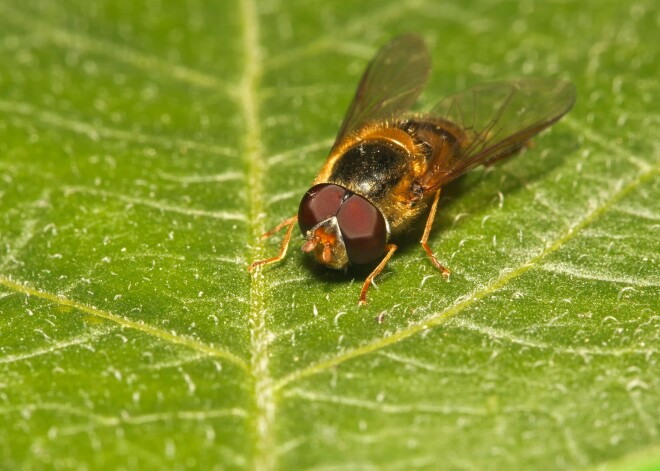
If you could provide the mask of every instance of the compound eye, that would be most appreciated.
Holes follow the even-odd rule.
[[[299,208],[298,215],[299,227],[304,236],[308,231],[321,222],[331,217],[336,215],[347,192],[343,187],[337,185],[324,183],[316,185],[306,192],[302,199]]]
[[[373,262],[379,259],[385,251],[387,236],[386,226],[384,218],[379,210],[367,200],[358,195],[351,195],[344,203],[339,210],[337,217],[347,254],[350,261],[355,264],[364,264]]]

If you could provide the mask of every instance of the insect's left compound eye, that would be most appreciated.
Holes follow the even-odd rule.
[[[335,215],[339,209],[347,192],[345,188],[337,185],[324,183],[316,185],[309,190],[303,197],[300,204],[298,214],[299,227],[304,236],[308,231],[321,222]]]
[[[372,204],[361,196],[354,194],[347,199],[341,206],[337,215],[338,224],[341,232],[349,261],[355,264],[364,264],[374,262],[382,256],[385,250],[387,238],[387,231],[384,218],[380,211]]]

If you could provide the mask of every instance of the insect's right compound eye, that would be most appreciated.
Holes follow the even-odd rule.
[[[381,258],[385,251],[387,239],[387,226],[381,212],[365,198],[355,194],[346,200],[337,214],[338,223],[340,228],[348,257],[351,263],[358,264],[365,264],[374,262]]]
[[[316,185],[306,192],[301,201],[298,213],[298,220],[300,229],[303,235],[319,223],[336,215],[347,192],[346,188],[333,184],[324,183]]]

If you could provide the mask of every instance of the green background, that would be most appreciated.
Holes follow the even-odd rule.
[[[161,1],[1,0],[0,11],[0,469],[303,469],[307,470],[414,469],[584,469],[639,470],[660,467],[660,280],[659,85],[657,81],[660,16],[656,1],[367,1],[330,4],[324,1]],[[430,244],[453,273],[447,282],[432,268],[413,233],[382,275],[366,309],[356,305],[364,272],[331,273],[314,265],[293,242],[288,259],[251,277],[245,270],[249,262],[277,252],[280,236],[262,242],[257,235],[295,213],[299,199],[320,167],[369,57],[395,34],[414,30],[426,37],[435,62],[432,79],[419,104],[429,107],[445,94],[485,80],[551,75],[573,80],[579,93],[575,109],[523,155],[468,175],[445,189]]]

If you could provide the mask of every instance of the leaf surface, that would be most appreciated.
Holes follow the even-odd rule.
[[[511,2],[361,2],[348,6],[316,2],[171,2],[3,0],[0,9],[0,469],[436,469],[650,469],[659,465],[660,217],[657,13],[654,2],[550,2],[517,5]],[[278,251],[279,236],[262,242],[258,235],[295,213],[300,198],[322,164],[366,63],[380,44],[405,31],[416,31],[428,39],[435,64],[430,84],[420,103],[427,108],[446,94],[480,82],[525,76],[559,76],[573,80],[579,92],[576,108],[520,156],[469,174],[445,188],[430,244],[453,274],[447,282],[430,264],[412,232],[370,293],[370,305],[358,309],[357,298],[365,272],[331,273],[313,265],[293,241],[287,260],[249,276],[246,265]]]

